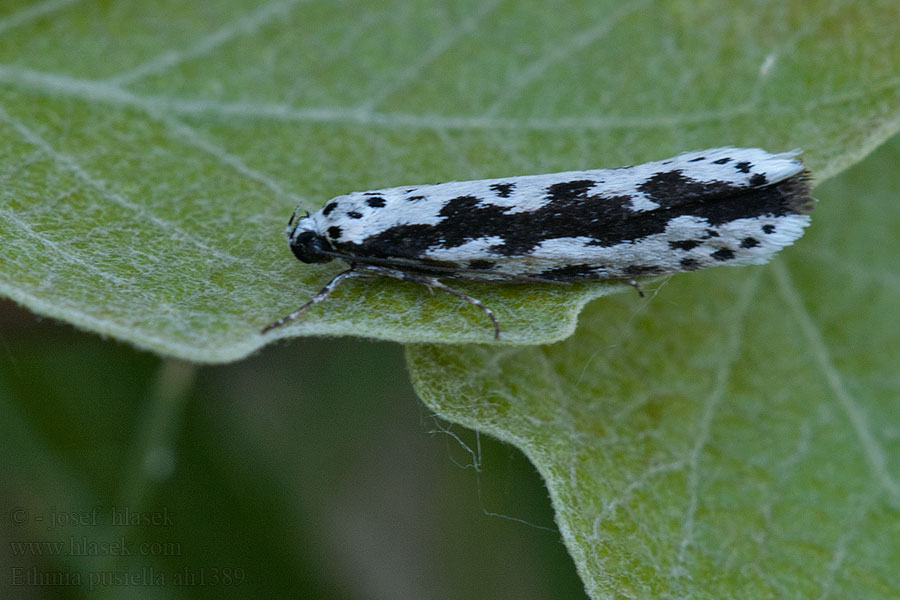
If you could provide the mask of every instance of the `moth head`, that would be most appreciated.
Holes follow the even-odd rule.
[[[333,256],[328,255],[329,247],[328,242],[316,231],[315,225],[308,212],[303,216],[297,218],[293,225],[289,224],[287,235],[290,249],[297,259],[305,263],[324,263],[333,260]],[[295,221],[293,215],[291,221]]]

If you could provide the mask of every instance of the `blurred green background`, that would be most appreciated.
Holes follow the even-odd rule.
[[[3,598],[160,597],[425,598],[581,598],[585,592],[555,528],[544,485],[528,461],[514,448],[435,419],[416,397],[407,379],[401,345],[352,340],[305,339],[271,347],[236,365],[195,367],[170,361],[32,315],[5,301],[0,312],[0,479]],[[123,538],[137,554],[133,556],[47,556],[52,544],[62,542],[66,550],[112,544]],[[144,515],[167,512],[172,524],[112,527],[112,508]],[[15,568],[20,577],[51,577],[70,582],[81,573],[81,586],[57,587],[33,585],[6,587]],[[206,584],[180,588],[145,585],[161,574],[169,580],[183,573],[206,577]],[[140,585],[109,584],[89,594],[90,573],[136,577]],[[87,523],[74,524],[70,515],[59,516],[53,529],[53,513],[89,513]],[[152,459],[145,479],[135,457],[147,453]],[[137,555],[144,543],[148,552],[181,552],[174,556]],[[95,525],[91,523],[95,506],[101,509]]]

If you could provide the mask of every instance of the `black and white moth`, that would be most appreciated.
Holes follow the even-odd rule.
[[[562,283],[595,280],[621,280],[639,288],[635,277],[695,270],[718,265],[762,264],[802,235],[815,201],[810,195],[809,176],[795,152],[772,154],[760,149],[726,147],[685,153],[670,159],[626,167],[390,188],[342,195],[329,200],[320,211],[300,217],[296,209],[285,231],[291,251],[304,263],[322,263],[341,258],[351,267],[335,276],[318,294],[297,310],[267,326],[263,333],[289,322],[329,296],[341,281],[351,277],[386,276],[444,290],[480,308],[493,322],[495,339],[501,331],[494,313],[478,300],[444,284],[440,278],[478,281]]]

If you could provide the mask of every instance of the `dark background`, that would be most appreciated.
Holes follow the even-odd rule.
[[[554,524],[546,489],[530,463],[514,448],[436,419],[419,401],[408,382],[401,345],[349,339],[300,339],[267,348],[246,360],[229,365],[199,366],[169,360],[35,316],[6,301],[0,303],[0,406],[2,410],[0,504],[3,514],[0,531],[3,598],[162,597],[444,598],[583,598],[583,589]],[[112,525],[114,508],[119,519],[159,520],[159,524]],[[56,543],[64,555],[47,556]],[[132,554],[121,556],[122,541]]]

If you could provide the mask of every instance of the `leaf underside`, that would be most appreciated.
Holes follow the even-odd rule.
[[[407,355],[416,389],[429,407],[443,417],[489,433],[521,448],[544,477],[556,511],[558,526],[592,598],[896,598],[900,593],[900,430],[897,317],[900,312],[898,173],[899,137],[867,160],[819,189],[818,220],[799,246],[768,267],[674,278],[648,305],[638,308],[624,296],[590,304],[574,336],[553,345],[501,349],[491,346],[410,345]]]

